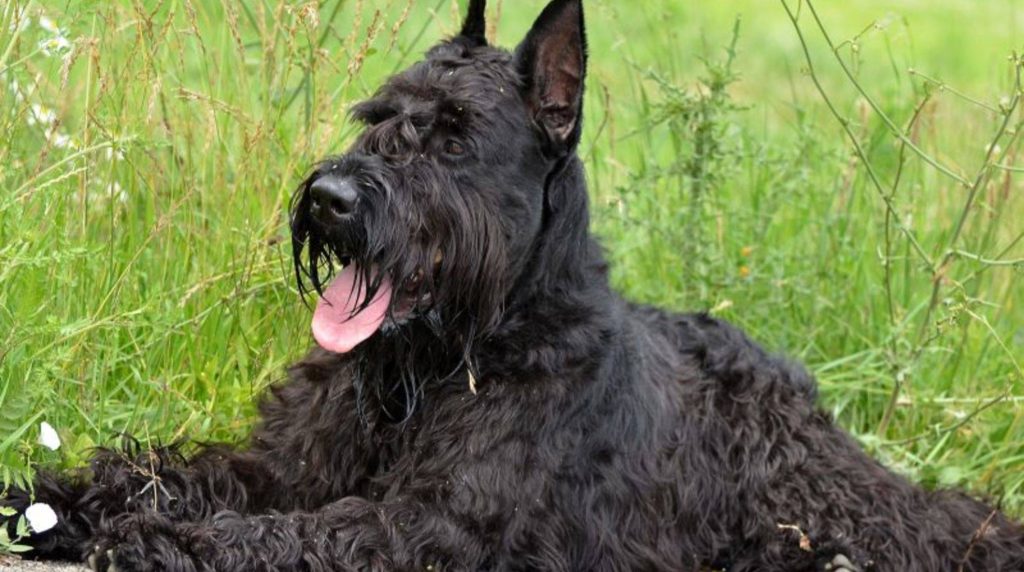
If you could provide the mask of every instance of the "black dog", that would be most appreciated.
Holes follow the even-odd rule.
[[[189,458],[174,449],[102,451],[86,478],[39,477],[35,494],[58,509],[60,526],[30,539],[39,557],[88,557],[94,567],[122,570],[671,570],[1024,571],[1024,530],[1001,513],[956,491],[926,492],[875,463],[815,405],[815,383],[801,367],[763,352],[739,331],[706,315],[676,315],[627,303],[609,289],[603,254],[589,232],[586,184],[576,147],[580,137],[586,50],[581,0],[553,0],[513,54],[486,45],[483,0],[473,0],[462,34],[433,48],[424,61],[399,74],[353,113],[367,127],[346,156],[322,162],[297,193],[291,214],[299,282],[321,293],[312,328],[319,345],[262,406],[263,421],[246,451],[210,447]],[[7,502],[23,509],[28,496],[18,491]],[[345,267],[330,281],[334,261]]]

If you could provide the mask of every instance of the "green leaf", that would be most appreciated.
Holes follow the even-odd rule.
[[[23,514],[18,520],[16,528],[16,535],[19,537],[25,537],[30,535],[28,524],[26,517]]]

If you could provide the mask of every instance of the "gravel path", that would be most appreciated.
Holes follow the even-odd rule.
[[[80,565],[72,564],[46,562],[24,561],[7,557],[0,555],[0,571],[7,572],[82,572],[88,570]]]

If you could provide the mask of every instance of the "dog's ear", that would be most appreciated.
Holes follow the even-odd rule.
[[[548,139],[553,151],[564,153],[571,151],[579,141],[582,125],[582,110],[587,51],[582,0],[553,0],[541,14],[524,40],[515,51],[515,63],[524,82],[525,98],[529,113]]]
[[[472,44],[476,46],[483,46],[487,45],[486,32],[486,21],[485,17],[486,7],[486,0],[470,0],[468,11],[461,31],[459,37],[469,41]]]

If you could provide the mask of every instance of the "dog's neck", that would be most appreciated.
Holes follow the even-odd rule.
[[[599,354],[610,331],[618,327],[617,315],[620,304],[608,303],[610,298],[618,298],[609,285],[608,266],[598,241],[590,234],[588,194],[582,162],[574,153],[555,166],[546,184],[544,218],[530,256],[512,289],[499,328],[478,347],[478,367],[482,376],[537,379],[564,374],[564,369],[589,360],[582,358]],[[495,356],[514,357],[515,361],[503,363]],[[561,316],[561,321],[550,320],[550,316]],[[540,331],[536,324],[547,324]]]
[[[518,277],[509,305],[536,302],[538,298],[556,297],[561,299],[567,293],[581,291],[608,290],[607,265],[599,245],[590,233],[589,201],[583,166],[579,158],[573,154],[557,162],[545,182],[543,218],[540,229],[534,241],[532,253]]]

